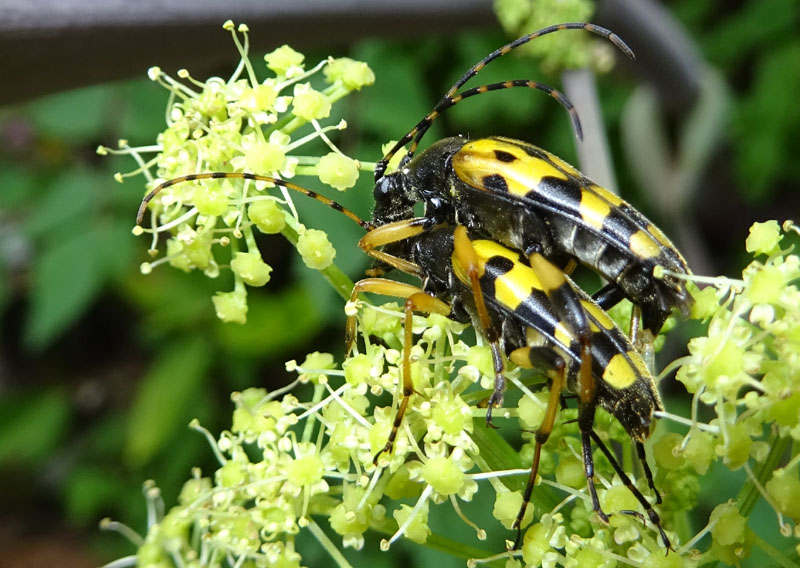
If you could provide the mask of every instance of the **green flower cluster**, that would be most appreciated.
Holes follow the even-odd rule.
[[[135,171],[116,177],[143,174],[151,190],[163,181],[199,172],[250,172],[286,180],[298,175],[313,175],[340,191],[354,186],[360,169],[372,167],[345,156],[325,133],[345,128],[344,120],[324,127],[320,123],[331,116],[332,105],[348,94],[374,82],[374,74],[366,64],[346,58],[324,60],[310,69],[305,68],[304,55],[285,45],[264,56],[265,66],[273,75],[260,80],[250,60],[247,27],[227,21],[223,27],[231,33],[241,58],[233,75],[226,80],[214,76],[201,83],[184,70],[178,71],[179,82],[156,67],[149,69],[150,78],[169,90],[170,96],[166,114],[167,126],[152,147],[132,148],[123,139],[117,150],[101,147],[98,152],[131,155],[140,166]],[[307,266],[322,271],[331,265],[336,253],[323,231],[306,229],[299,220],[288,191],[283,188],[279,196],[266,193],[267,182],[220,179],[181,183],[164,189],[153,199],[150,206],[153,241],[150,252],[155,256],[159,234],[167,234],[165,256],[141,266],[145,274],[164,262],[184,271],[197,269],[215,278],[223,267],[230,267],[234,277],[234,290],[215,294],[213,300],[217,315],[223,321],[245,323],[247,311],[246,286],[262,286],[270,280],[271,268],[264,262],[256,244],[255,230],[268,234],[282,233],[297,246]],[[299,155],[302,145],[320,138],[331,150],[321,157]],[[321,71],[326,85],[320,91],[309,81]],[[303,136],[292,138],[304,126]],[[136,227],[136,235],[146,231]]]
[[[216,438],[195,424],[208,438],[221,466],[207,478],[198,473],[185,485],[178,504],[151,525],[136,558],[139,566],[173,566],[192,558],[203,558],[202,565],[301,567],[302,558],[294,543],[299,531],[311,532],[341,566],[349,566],[338,547],[362,548],[367,530],[386,535],[380,546],[386,551],[399,537],[426,544],[436,532],[428,523],[430,508],[444,504],[476,531],[477,540],[512,526],[520,507],[527,469],[522,468],[515,449],[482,422],[486,411],[480,405],[492,390],[492,359],[486,345],[470,346],[460,338],[465,327],[441,316],[413,317],[414,333],[420,336],[411,353],[414,392],[391,454],[382,452],[395,418],[397,400],[388,402],[384,392],[400,393],[404,311],[393,304],[378,306],[360,302],[346,310],[358,316],[361,352],[347,358],[339,369],[330,354],[313,353],[301,364],[287,362],[287,369],[300,374],[294,383],[272,394],[258,388],[235,394],[232,427]],[[708,336],[691,341],[689,355],[671,366],[695,398],[693,420],[662,414],[690,426],[688,434],[662,433],[653,445],[656,484],[665,500],[658,508],[666,528],[688,526],[682,516],[696,504],[699,478],[718,460],[729,469],[745,468],[749,479],[736,500],[718,504],[698,534],[667,531],[674,548],[665,550],[655,529],[634,513],[642,508],[599,450],[594,455],[600,504],[611,517],[606,525],[593,512],[586,488],[575,409],[563,409],[541,457],[540,476],[526,518],[520,551],[472,550],[471,567],[500,559],[507,566],[653,566],[657,568],[696,566],[715,560],[737,565],[759,537],[746,524],[755,499],[762,495],[775,509],[782,532],[789,537],[793,530],[784,517],[797,523],[800,494],[796,457],[779,469],[776,465],[800,432],[797,404],[800,302],[795,282],[800,276],[800,258],[780,246],[785,236],[775,222],[754,225],[746,248],[767,259],[754,261],[744,270],[743,280],[710,279],[714,285],[697,292],[696,317],[710,319]],[[548,397],[538,376],[511,367],[507,377],[514,386],[506,408],[496,413],[496,420],[517,420],[528,440],[519,454],[522,464],[530,464],[534,431],[542,420]],[[599,409],[594,429],[607,444],[622,446],[622,456],[633,456],[630,440],[616,419]],[[494,519],[467,519],[458,504],[489,488],[495,492]],[[696,420],[698,405],[707,403],[718,415],[707,424]],[[313,384],[308,400],[299,400],[292,392],[298,384]],[[342,541],[334,544],[318,524],[322,518]],[[650,493],[642,475],[630,476],[645,496]],[[695,548],[705,535],[712,536],[706,551]],[[719,357],[723,351],[738,362],[734,367]],[[779,281],[763,282],[763,273]],[[435,534],[439,546],[448,537]],[[789,222],[784,231],[799,232]],[[515,404],[512,392],[522,393]]]
[[[782,467],[778,467],[788,448],[800,442],[800,290],[796,287],[800,276],[800,257],[793,253],[793,246],[781,247],[787,236],[800,232],[794,223],[787,221],[781,228],[776,221],[753,224],[745,248],[756,257],[743,271],[741,280],[701,278],[711,285],[696,293],[693,317],[708,321],[708,334],[689,341],[689,356],[677,361],[677,378],[693,396],[692,417],[687,435],[670,434],[662,437],[654,449],[658,465],[673,474],[687,469],[703,476],[714,461],[719,460],[730,470],[745,469],[747,482],[734,503],[722,504],[712,512],[709,526],[713,539],[712,555],[729,564],[735,564],[748,555],[755,534],[745,529],[745,521],[757,499],[762,496],[776,512],[781,533],[800,539],[800,478],[797,471],[800,458],[796,456]],[[715,417],[705,425],[697,420],[700,404],[714,411]],[[794,529],[785,521],[786,516],[794,522]]]
[[[427,520],[430,507],[446,504],[474,531],[479,539],[511,527],[522,502],[522,490],[529,471],[521,467],[515,449],[484,424],[485,410],[480,404],[491,392],[493,376],[490,352],[484,344],[472,347],[459,338],[466,327],[438,315],[414,318],[414,332],[420,336],[411,352],[414,393],[391,453],[382,453],[395,419],[396,405],[384,393],[398,393],[401,380],[403,308],[391,304],[378,306],[362,303],[348,308],[358,314],[363,351],[347,359],[339,370],[329,354],[313,353],[301,364],[287,362],[287,369],[299,373],[296,382],[272,394],[257,388],[233,395],[235,408],[231,429],[214,438],[205,431],[221,465],[209,478],[198,475],[187,483],[178,505],[151,526],[138,555],[139,566],[169,566],[179,558],[228,558],[230,565],[299,567],[302,560],[294,545],[297,532],[307,529],[338,559],[338,546],[361,548],[368,529],[387,535],[380,547],[386,551],[399,537],[426,544],[433,531]],[[636,517],[619,512],[641,509],[600,452],[595,455],[599,493],[604,510],[613,514],[611,524],[606,526],[592,512],[581,461],[579,436],[574,409],[563,412],[543,453],[541,473],[544,479],[535,489],[535,503],[549,503],[549,510],[528,509],[524,525],[539,517],[526,531],[521,551],[500,553],[510,565],[615,565],[617,556],[664,566],[682,566],[682,559],[672,551],[667,557],[656,532]],[[530,383],[542,387],[538,376],[523,376],[520,369],[510,369],[508,378],[524,392],[515,409],[512,402],[495,416],[499,420],[519,418],[523,429],[535,429],[542,418],[547,393],[530,391]],[[458,501],[469,501],[481,487],[490,488],[497,494],[492,519],[470,520],[462,513]],[[630,446],[623,429],[610,415],[600,412],[595,429],[604,439]],[[323,518],[341,539],[340,546],[329,541],[316,523]],[[291,391],[300,383],[314,384],[309,400],[299,400]],[[532,441],[522,451],[522,463],[530,463]],[[507,460],[495,463],[489,456],[506,453]],[[483,556],[488,560],[501,551],[485,550]],[[647,493],[647,482],[638,478],[637,485]]]
[[[493,7],[498,20],[507,34],[512,37],[519,37],[550,25],[566,22],[587,22],[592,21],[596,6],[591,0],[494,0]],[[605,73],[613,66],[614,58],[613,49],[607,42],[595,41],[582,34],[555,34],[537,40],[521,47],[520,50],[538,59],[542,69],[552,72],[564,69],[592,68]]]

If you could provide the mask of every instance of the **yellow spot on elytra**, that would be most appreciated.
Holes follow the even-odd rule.
[[[549,159],[564,172],[569,175],[573,176],[577,178],[581,178],[584,176],[576,168],[559,157],[546,151],[546,153]]]
[[[584,190],[581,195],[580,212],[583,221],[596,229],[601,230],[605,220],[611,212],[611,207],[608,202],[592,192]]]
[[[646,377],[650,376],[650,372],[643,358],[639,352],[635,350],[628,352],[628,357],[630,361],[634,366],[639,374]]]
[[[500,176],[505,180],[509,193],[521,197],[526,195],[531,191],[535,191],[545,177],[567,180],[567,178],[557,166],[548,160],[529,155],[517,145],[495,138],[493,139],[480,139],[468,142],[453,156],[453,167],[456,174],[461,180],[478,189],[485,189],[483,178],[487,176]],[[514,163],[505,163],[497,160],[495,151],[504,151],[516,157]],[[545,155],[549,154],[540,150]]]
[[[643,231],[639,230],[632,235],[629,242],[629,247],[637,257],[648,259],[658,257],[661,251],[661,247],[651,235]]]
[[[564,322],[559,322],[556,326],[554,333],[554,337],[557,342],[562,344],[565,348],[569,348],[573,339],[573,335],[569,329],[562,323]]]
[[[594,184],[591,184],[586,187],[600,198],[606,201],[616,207],[627,205],[627,203],[617,195],[610,191],[598,185]]]
[[[493,241],[483,240],[476,240],[471,242],[475,254],[482,269],[492,257],[505,257],[513,262],[512,269],[495,280],[495,299],[502,305],[514,310],[528,298],[533,290],[541,290],[541,284],[535,272],[529,267],[519,262],[517,253]],[[470,284],[463,268],[454,256],[453,261],[454,272],[457,278],[466,284]]]
[[[529,291],[520,290],[517,279],[511,278],[506,274],[499,278],[495,282],[495,297],[499,303],[514,310],[529,296]]]
[[[510,353],[509,358],[513,363],[523,368],[531,368],[532,366],[530,359],[530,347],[525,347],[516,349]]]
[[[674,248],[673,244],[659,228],[651,224],[647,226],[647,231],[663,246],[667,248]]]
[[[498,256],[504,257],[516,262],[517,260],[517,254],[496,242],[487,240],[476,240],[471,243],[475,252],[475,253],[480,260],[484,262],[493,257]]]
[[[585,311],[588,312],[597,323],[606,329],[612,329],[615,325],[609,316],[596,304],[590,301],[582,300],[581,303]]]
[[[615,389],[620,390],[629,387],[637,380],[638,374],[631,365],[627,358],[621,353],[616,353],[610,360],[604,369],[602,377],[605,382]]]

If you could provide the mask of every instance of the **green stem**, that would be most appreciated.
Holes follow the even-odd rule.
[[[426,546],[431,549],[443,552],[454,558],[460,558],[464,560],[486,558],[492,554],[485,550],[469,546],[437,534],[433,534],[426,540]],[[495,568],[499,568],[506,565],[505,559],[499,559],[481,565]]]
[[[518,454],[505,439],[494,429],[486,426],[485,420],[481,418],[475,418],[472,437],[479,449],[479,458],[483,471],[498,471],[516,469],[520,469],[524,467]],[[531,501],[536,511],[552,511],[561,499],[553,488],[540,484],[533,492]],[[501,482],[511,491],[521,491],[526,487],[527,477],[523,476],[506,476],[501,478]]]
[[[308,528],[311,533],[328,553],[340,568],[352,568],[352,566],[347,560],[336,546],[328,537],[317,523],[311,520],[308,526]]]
[[[790,437],[785,437],[781,438],[776,431],[771,437],[768,443],[770,447],[769,453],[766,459],[755,468],[754,475],[761,486],[765,485],[772,473],[777,467],[779,463],[790,443]],[[761,494],[751,478],[748,477],[747,480],[738,493],[736,500],[740,514],[747,518],[750,514]]]
[[[326,268],[319,271],[330,284],[340,297],[347,301],[350,297],[354,285],[351,279],[335,264],[332,264]],[[297,230],[287,224],[281,232],[281,233],[296,249],[299,236]]]
[[[747,539],[749,540],[757,547],[765,553],[779,566],[786,568],[798,568],[799,564],[786,556],[750,529],[748,527],[747,532]]]
[[[486,558],[495,554],[484,549],[479,548],[464,544],[438,534],[431,534],[423,545],[430,549],[443,552],[452,557],[465,560]],[[381,523],[373,523],[370,528],[374,531],[389,536],[393,535],[398,528],[396,524],[388,519]],[[487,566],[491,568],[501,568],[506,565],[505,559],[500,559],[481,564],[481,566]]]
[[[306,420],[301,439],[303,443],[310,441],[316,420],[315,415],[311,413]],[[323,398],[325,391],[325,387],[319,383],[314,386],[314,393],[311,401],[310,406],[314,406]]]

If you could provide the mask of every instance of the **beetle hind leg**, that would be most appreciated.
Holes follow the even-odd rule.
[[[412,320],[413,312],[436,313],[447,316],[451,310],[449,305],[435,297],[429,295],[416,286],[381,278],[365,278],[356,283],[351,294],[351,302],[356,300],[359,293],[366,292],[405,299],[404,312],[403,356],[401,369],[402,395],[387,442],[383,448],[377,452],[372,462],[377,465],[379,457],[384,453],[388,453],[392,451],[400,428],[411,398],[414,393],[414,388],[411,373],[410,351],[413,343]],[[350,315],[347,322],[346,341],[347,353],[352,349],[355,339],[355,315]]]
[[[523,495],[523,501],[517,516],[512,527],[517,533],[513,549],[518,549],[522,538],[522,525],[527,508],[530,502],[538,471],[542,446],[547,442],[554,426],[556,415],[560,407],[561,393],[566,383],[566,365],[563,359],[552,350],[540,347],[526,347],[515,350],[511,355],[512,361],[526,368],[538,367],[545,365],[551,369],[551,377],[548,401],[544,418],[535,435],[535,441],[534,454],[529,477]]]

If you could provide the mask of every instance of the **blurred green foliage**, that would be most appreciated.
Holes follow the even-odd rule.
[[[277,237],[261,243],[276,270],[272,283],[251,298],[247,326],[222,325],[214,315],[210,299],[215,284],[198,275],[162,269],[146,277],[137,272],[147,246],[129,234],[143,189],[139,179],[118,186],[112,178],[114,171],[131,169],[131,164],[95,156],[94,148],[122,137],[146,145],[163,126],[164,93],[146,79],[94,87],[46,97],[0,115],[0,483],[21,489],[0,495],[0,510],[13,511],[44,532],[80,531],[104,550],[99,557],[109,559],[129,551],[118,536],[98,536],[95,523],[107,514],[139,528],[145,526],[141,482],[154,477],[170,503],[192,467],[211,460],[206,442],[185,427],[195,416],[211,429],[225,428],[231,408],[228,393],[249,386],[278,387],[288,381],[282,363],[318,349],[342,353],[343,320],[340,302],[316,274],[300,268],[289,246]],[[745,228],[755,219],[797,217],[800,174],[799,150],[800,106],[793,100],[800,88],[800,12],[796,0],[742,1],[733,6],[718,0],[680,0],[670,4],[708,59],[730,83],[734,105],[722,159],[714,159],[702,190],[711,201],[724,195],[723,211],[698,211],[694,222],[720,264],[714,268],[724,274],[737,264],[729,259],[741,248]],[[346,118],[350,125],[339,144],[348,155],[375,161],[385,140],[398,137],[421,118],[464,69],[506,40],[497,32],[395,42],[362,41],[346,55],[368,62],[378,75],[376,84],[348,102]],[[499,134],[530,140],[574,162],[568,115],[547,97],[517,90],[474,99],[446,114],[429,133],[429,141],[448,133]],[[327,230],[339,253],[336,261],[356,278],[367,264],[355,245],[359,231],[316,203],[297,203],[308,222]],[[559,81],[532,70],[529,60],[505,57],[481,74],[484,82],[521,77]],[[601,100],[607,105],[607,124],[616,124],[631,81],[617,74],[602,80]],[[336,199],[366,215],[371,203],[370,176],[362,175],[356,188]],[[391,557],[374,553],[370,559],[388,565],[421,553],[399,550]],[[420,566],[432,560],[413,557]]]

